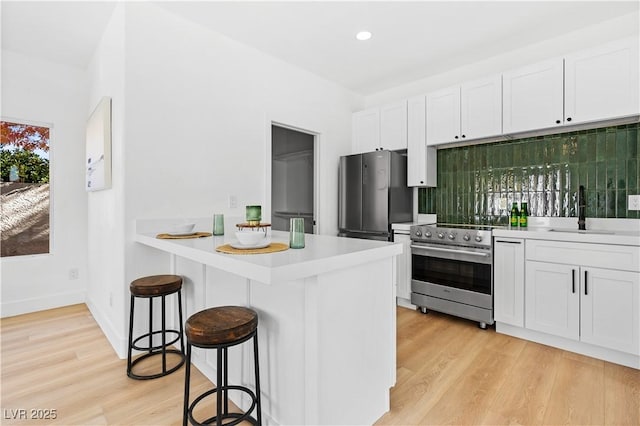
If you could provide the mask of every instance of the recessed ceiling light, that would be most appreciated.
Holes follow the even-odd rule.
[[[361,41],[367,40],[371,38],[372,37],[372,33],[368,31],[361,31],[356,34],[356,38]]]

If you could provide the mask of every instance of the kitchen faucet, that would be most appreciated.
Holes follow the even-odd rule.
[[[586,203],[584,191],[584,186],[580,184],[578,195],[578,217],[579,215],[578,224],[578,230],[586,230],[586,224],[585,213]]]

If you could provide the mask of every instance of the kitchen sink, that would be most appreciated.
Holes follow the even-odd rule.
[[[600,230],[582,230],[571,228],[554,228],[549,230],[551,232],[564,232],[568,233],[587,234],[605,234],[612,235],[616,233],[612,231]]]

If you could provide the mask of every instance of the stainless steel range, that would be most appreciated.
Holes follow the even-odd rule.
[[[427,313],[429,309],[477,321],[482,329],[494,323],[493,314],[492,245],[491,227],[470,225],[438,224],[411,226],[412,279],[411,303],[419,307],[423,313]]]

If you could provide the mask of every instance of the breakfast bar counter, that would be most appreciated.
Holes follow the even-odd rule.
[[[184,307],[187,316],[208,307],[230,305],[248,306],[258,312],[263,419],[268,424],[372,424],[389,409],[389,390],[395,383],[395,256],[402,252],[401,244],[318,235],[306,235],[304,249],[290,249],[276,253],[238,255],[215,252],[217,247],[235,240],[233,230],[225,231],[225,235],[190,239],[159,239],[155,236],[163,230],[154,221],[137,221],[135,239],[138,255],[146,261],[156,259],[158,273],[170,272],[184,276]],[[230,383],[253,387],[252,349],[243,347],[230,358],[229,373]],[[194,351],[193,363],[214,382],[216,362],[214,354]],[[289,233],[270,230],[271,241],[288,243]],[[243,409],[248,407],[241,395],[230,395],[235,403]]]

